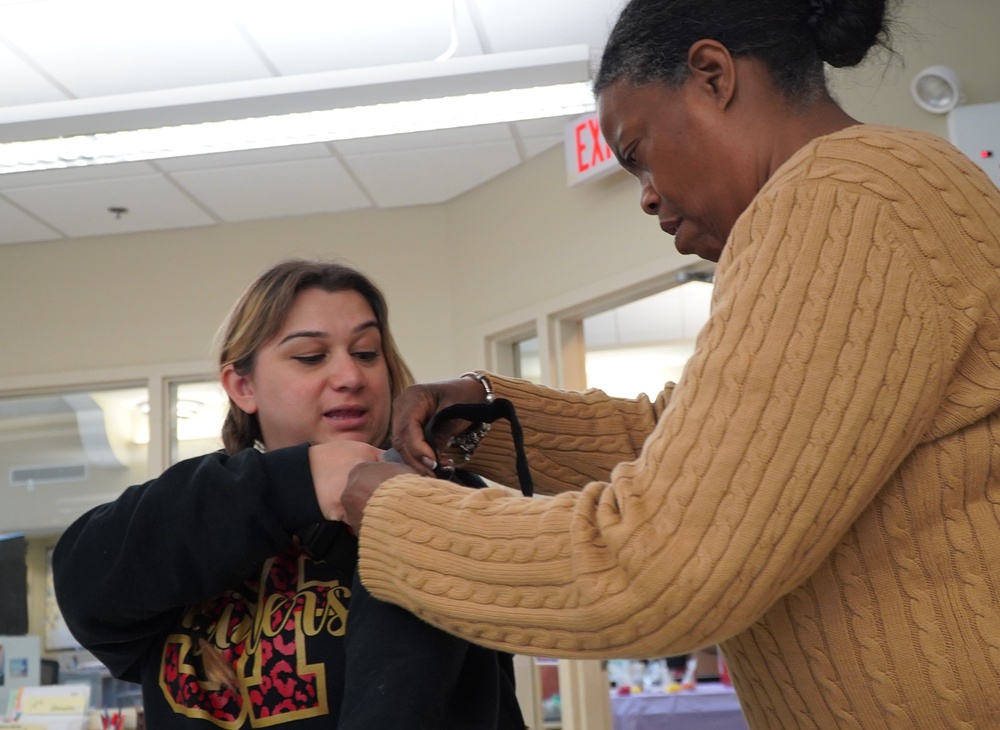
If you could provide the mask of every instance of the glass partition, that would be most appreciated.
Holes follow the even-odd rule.
[[[149,394],[145,385],[53,392],[43,394],[0,397],[0,479],[5,480],[3,508],[0,512],[0,531],[59,532],[77,517],[94,506],[115,499],[126,487],[148,480]]]
[[[583,319],[587,386],[598,388],[613,396],[632,398],[643,392],[654,399],[667,381],[676,382],[693,351],[697,334],[708,319],[713,285],[704,281],[690,281],[636,301]]]
[[[541,383],[541,369],[538,336],[532,336],[512,343],[514,363],[514,376],[523,379],[536,383]]]
[[[228,408],[228,397],[218,380],[201,380],[199,381],[170,383],[169,412],[174,415],[170,420],[170,463],[205,454],[222,448],[221,430]]]

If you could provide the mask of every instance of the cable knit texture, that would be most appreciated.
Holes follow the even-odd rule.
[[[515,498],[500,490],[473,491],[414,476],[399,476],[378,489],[366,512],[361,533],[361,577],[375,596],[402,604],[432,623],[487,646],[523,653],[577,658],[663,656],[721,642],[750,728],[977,729],[1000,723],[1000,331],[1000,193],[976,166],[938,136],[878,126],[858,126],[813,141],[780,168],[737,222],[718,268],[711,315],[680,382],[653,402],[556,391],[495,375],[496,395],[514,400],[526,431],[528,456],[544,499]],[[493,480],[514,483],[509,437],[498,428],[482,444],[473,466]]]

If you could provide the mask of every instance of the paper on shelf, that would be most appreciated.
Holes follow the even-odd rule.
[[[87,715],[91,688],[89,684],[68,684],[66,685],[51,685],[19,688],[12,700],[9,716],[14,717],[14,727],[25,730],[40,728],[47,730],[85,730],[88,724]]]

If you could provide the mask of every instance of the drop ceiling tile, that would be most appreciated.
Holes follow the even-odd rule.
[[[398,153],[351,156],[345,159],[363,185],[375,199],[378,206],[384,208],[445,202],[499,175],[521,163],[514,141],[456,147],[403,151]]]
[[[155,174],[156,170],[150,164],[143,162],[131,162],[35,171],[18,173],[9,173],[0,175],[0,190],[16,188],[41,187],[66,183],[76,183]]]
[[[382,0],[378,2],[331,2],[327,0],[287,0],[281,3],[247,3],[239,8],[242,25],[282,75],[300,74],[433,60],[448,50],[451,42],[452,0]],[[459,42],[456,55],[479,54],[481,50],[473,27],[462,2],[458,2],[456,20]]]
[[[602,48],[623,4],[622,0],[590,0],[586,2],[574,0],[469,0],[475,3],[487,35],[486,41],[492,52],[498,53],[574,44],[585,43],[594,51]]]
[[[169,172],[229,167],[325,157],[330,157],[331,152],[324,144],[316,143],[251,150],[181,157],[158,160],[154,163],[157,168]]]
[[[61,239],[62,235],[58,232],[41,223],[31,216],[4,200],[0,199],[0,244],[34,242]]]
[[[110,95],[266,77],[272,75],[252,46],[241,34],[236,24],[221,13],[225,4],[215,5],[194,0],[175,0],[169,4],[153,5],[141,2],[115,2],[96,7],[94,3],[75,0],[38,0],[2,6],[0,25],[5,37],[76,97]]]
[[[3,195],[41,219],[72,237],[77,237],[156,230],[163,230],[214,224],[214,220],[162,176],[144,176],[75,183],[68,183],[41,188],[36,187],[6,190]],[[127,208],[128,212],[117,219],[107,208],[115,206]]]
[[[342,155],[360,155],[432,148],[440,148],[507,141],[513,140],[508,124],[493,124],[442,130],[438,130],[405,134],[340,141],[332,144]]]
[[[332,158],[316,160],[304,160],[217,169],[173,173],[173,179],[226,222],[262,219],[290,215],[336,212],[371,207],[371,202],[351,179],[340,162]]]
[[[40,103],[66,98],[135,92],[358,67],[377,67],[433,59],[445,51],[451,38],[452,11],[458,40],[455,57],[585,43],[597,48],[602,42],[622,0],[462,0],[389,0],[336,3],[329,0],[235,1],[173,0],[166,11],[137,0],[0,0],[0,106]],[[528,158],[558,143],[565,120],[550,119],[346,142],[0,176],[0,199],[5,194],[67,236],[192,225],[328,209],[332,196],[338,209],[372,205],[391,206],[441,202],[468,190],[519,163],[518,152]],[[118,203],[134,210],[113,225],[105,208]],[[181,178],[207,202],[203,203],[178,189]],[[356,169],[353,177],[338,166],[349,158]],[[288,177],[275,172],[287,165]]]
[[[0,78],[4,79],[0,87],[0,107],[42,103],[65,100],[66,96],[53,84],[10,50],[3,42],[3,35],[0,31]]]

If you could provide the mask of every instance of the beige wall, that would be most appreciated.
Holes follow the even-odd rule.
[[[429,207],[293,219],[47,243],[0,246],[0,341],[5,342],[0,376],[208,360],[216,330],[244,286],[264,267],[288,254],[338,258],[361,268],[378,280],[389,296],[395,327],[404,341],[417,335],[422,322],[445,319],[451,307],[442,272],[431,264],[447,259],[448,237],[444,207]],[[405,347],[422,373],[429,373],[442,358],[432,351],[412,345]],[[450,336],[439,340],[444,362],[450,361]]]
[[[6,344],[0,363],[0,377],[97,370],[209,359],[215,332],[240,291],[263,268],[287,254],[339,258],[368,272],[383,286],[389,300],[394,333],[418,377],[435,378],[480,364],[477,346],[470,347],[457,328],[494,318],[513,308],[519,309],[557,293],[663,256],[676,256],[669,238],[639,212],[635,184],[624,172],[579,188],[566,187],[562,148],[552,150],[469,194],[444,205],[342,214],[67,241],[0,246],[0,341]]]

